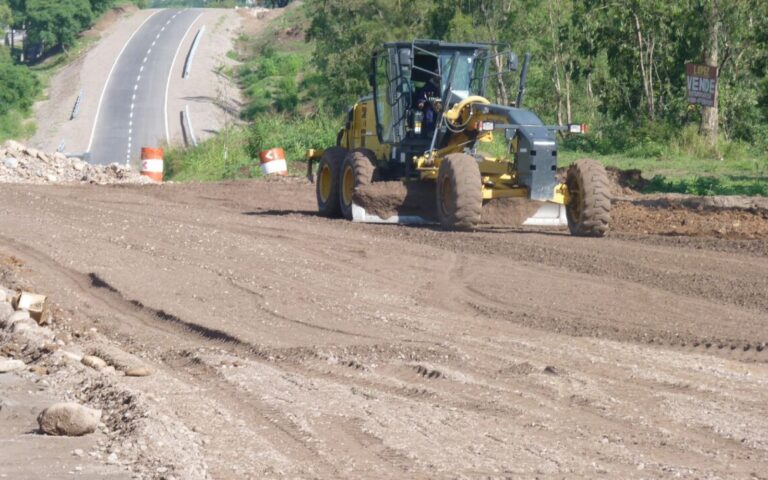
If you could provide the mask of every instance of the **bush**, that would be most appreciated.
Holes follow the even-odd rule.
[[[208,181],[228,179],[258,175],[258,161],[254,162],[253,158],[247,153],[247,131],[240,127],[231,127],[222,131],[219,135],[201,143],[196,147],[187,149],[183,148],[174,148],[165,153],[165,162],[166,174],[169,179],[180,181]]]
[[[338,119],[326,117],[299,119],[277,115],[261,114],[256,117],[251,127],[231,127],[223,131],[219,135],[199,144],[198,147],[188,149],[178,148],[172,149],[165,154],[166,176],[170,179],[178,181],[212,181],[229,179],[261,177],[259,153],[272,148],[280,147],[285,150],[290,169],[295,169],[292,164],[305,158],[306,151],[311,148],[326,148],[335,144],[337,130],[341,124]]]
[[[331,117],[321,116],[305,119],[292,119],[284,116],[262,114],[255,118],[251,127],[248,143],[248,152],[253,158],[257,158],[260,152],[271,148],[280,147],[284,149],[288,160],[293,161],[304,160],[307,149],[314,148],[326,148],[335,145],[337,132],[341,125],[341,121]]]
[[[25,112],[33,105],[34,101],[41,89],[40,83],[36,75],[25,66],[12,64],[7,56],[5,49],[0,49],[0,57],[4,57],[8,60],[0,60],[0,115],[6,115],[12,110],[19,110]]]

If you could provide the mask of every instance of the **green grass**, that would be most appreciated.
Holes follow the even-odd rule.
[[[264,114],[256,118],[250,127],[234,126],[194,148],[173,148],[165,154],[167,179],[178,181],[214,181],[230,179],[261,177],[259,155],[262,151],[277,147],[284,148],[290,174],[301,174],[305,173],[303,161],[307,150],[311,148],[322,148],[334,144],[340,119],[299,119],[278,115],[270,115]]]
[[[237,178],[245,178],[259,175],[258,160],[254,161],[248,151],[248,132],[241,127],[230,127],[211,139],[201,143],[195,148],[186,149],[177,147],[165,152],[165,174],[168,179],[178,181],[210,181]]]
[[[12,110],[5,115],[0,115],[0,144],[9,139],[20,139],[32,137],[36,130],[36,124],[31,120],[27,118],[29,114],[20,112],[16,110]]]
[[[561,148],[560,161],[564,166],[579,158],[588,157],[594,158],[606,165],[624,170],[637,169],[648,182],[643,186],[642,191],[648,193],[683,193],[697,195],[768,195],[768,154],[748,144],[720,139],[716,145],[710,145],[699,136],[695,127],[690,126],[683,129],[679,136],[670,140],[666,145],[653,142],[641,143],[622,153],[604,155],[565,148]]]

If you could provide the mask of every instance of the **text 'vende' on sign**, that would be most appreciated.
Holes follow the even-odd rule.
[[[685,64],[687,80],[688,103],[697,104],[710,107],[714,106],[717,87],[717,67],[695,64]]]

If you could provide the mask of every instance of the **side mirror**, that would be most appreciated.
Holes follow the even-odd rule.
[[[507,63],[507,68],[509,72],[516,72],[519,66],[519,61],[518,56],[514,53],[510,52],[508,56]]]

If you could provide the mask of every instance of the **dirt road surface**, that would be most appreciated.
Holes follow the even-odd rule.
[[[209,478],[768,478],[768,239],[647,235],[635,224],[604,239],[573,238],[561,231],[488,228],[465,234],[432,229],[354,224],[315,216],[312,186],[300,181],[125,187],[4,185],[0,191],[0,256],[16,258],[18,275],[57,304],[59,326],[77,334],[87,350],[92,327],[114,347],[136,355],[157,371],[153,376],[124,379],[155,411],[174,418],[190,430]]]

